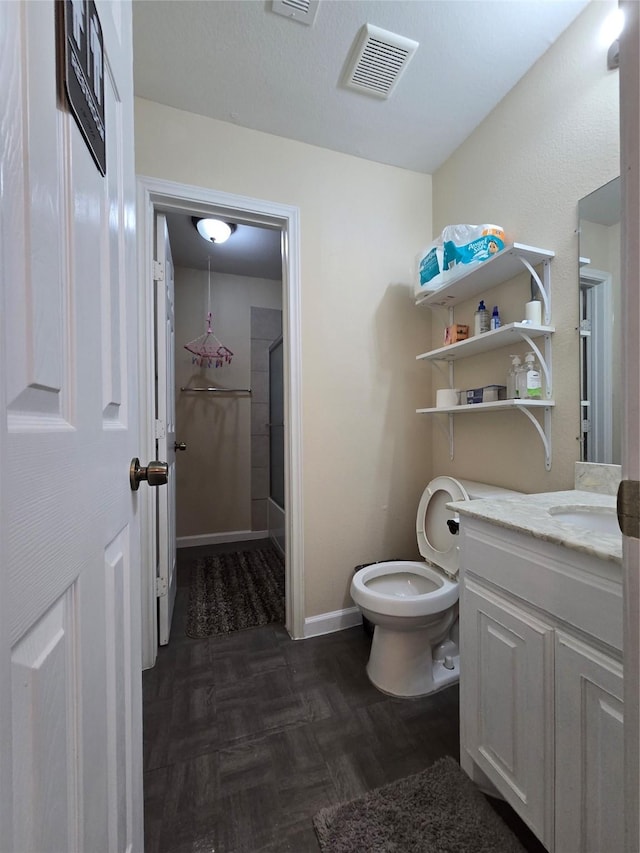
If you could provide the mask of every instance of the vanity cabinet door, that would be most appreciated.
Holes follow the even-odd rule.
[[[553,837],[553,743],[553,629],[521,609],[518,604],[466,578],[461,597],[461,734],[463,747],[501,794],[550,850]]]
[[[623,673],[622,664],[569,635],[557,631],[555,660],[556,666],[556,852],[596,853],[624,850],[623,789]]]

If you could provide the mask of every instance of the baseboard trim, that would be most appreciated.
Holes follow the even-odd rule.
[[[335,632],[356,626],[362,624],[362,614],[358,607],[352,607],[344,609],[317,615],[305,618],[304,627],[304,639]]]
[[[176,542],[176,548],[182,548],[220,544],[269,538],[269,530],[253,531],[243,530],[245,531],[231,531],[222,533],[195,535],[196,536],[177,537]]]

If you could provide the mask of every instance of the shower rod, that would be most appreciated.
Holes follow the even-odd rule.
[[[197,392],[220,393],[244,393],[251,394],[252,392],[250,388],[231,388],[209,387],[181,387],[180,390],[188,392]]]

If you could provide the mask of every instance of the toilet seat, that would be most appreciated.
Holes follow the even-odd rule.
[[[414,617],[424,615],[440,613],[451,607],[458,601],[459,591],[457,582],[446,577],[438,569],[427,564],[411,561],[392,561],[370,565],[360,570],[352,579],[351,588],[352,598],[356,593],[358,605],[363,609],[390,616]],[[376,586],[376,580],[389,581],[389,586],[393,586],[393,576],[399,577],[400,585],[407,587],[414,586],[414,591],[408,592],[386,590]],[[415,581],[426,581],[424,591],[419,588]],[[408,576],[413,576],[413,583],[409,580]]]
[[[423,493],[418,506],[416,522],[416,534],[419,551],[427,564],[440,569],[450,578],[456,580],[459,569],[459,552],[458,537],[450,532],[446,521],[454,518],[454,513],[446,508],[446,504],[454,501],[469,500],[469,495],[462,482],[449,476],[439,476],[430,481]]]

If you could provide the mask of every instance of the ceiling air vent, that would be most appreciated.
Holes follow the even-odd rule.
[[[272,0],[272,11],[275,13],[309,26],[313,24],[318,10],[319,0]]]
[[[388,98],[405,70],[419,43],[369,24],[365,24],[359,33],[351,53],[350,60],[347,65],[343,79],[343,85],[361,92],[381,98]]]

